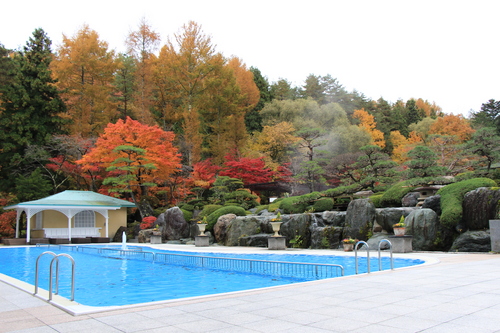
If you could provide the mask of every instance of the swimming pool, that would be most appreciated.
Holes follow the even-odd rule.
[[[75,251],[69,251],[69,246],[55,247],[24,247],[0,249],[0,273],[7,275],[30,284],[34,284],[35,276],[35,263],[38,256],[45,251],[70,254],[75,259],[75,302],[90,306],[117,306],[160,301],[276,286],[313,280],[311,278],[283,276],[210,269],[187,265],[171,265],[158,262],[153,263],[149,260],[125,259],[115,256]],[[335,263],[344,266],[346,275],[354,275],[354,258],[345,256],[290,254],[249,254],[189,252],[190,255],[216,256],[218,257],[297,262],[311,262],[329,264]],[[63,257],[59,261],[59,295],[70,299],[71,291],[71,263]],[[39,288],[48,289],[48,276],[49,266],[52,256],[46,255],[40,258]],[[394,258],[395,268],[422,264],[423,260]],[[366,272],[366,258],[361,258],[359,262],[359,272]],[[374,271],[378,270],[378,258],[372,258],[370,267]],[[155,249],[154,252],[185,254],[185,252]],[[382,260],[383,269],[390,269],[389,257]],[[148,252],[154,249],[148,248]]]

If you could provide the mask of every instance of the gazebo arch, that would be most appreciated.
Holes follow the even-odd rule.
[[[71,222],[74,216],[80,212],[89,210],[102,215],[105,221],[105,237],[109,237],[109,222],[110,216],[109,212],[119,210],[125,207],[135,207],[134,203],[89,191],[65,191],[60,193],[41,199],[17,204],[5,207],[4,209],[16,209],[17,213],[16,220],[16,238],[19,238],[19,226],[20,218],[23,212],[26,214],[27,220],[26,240],[29,244],[31,237],[31,219],[38,213],[45,211],[56,211],[63,214],[67,219],[67,233],[69,241],[71,241],[72,235],[72,229]],[[126,225],[126,216],[125,219],[121,225]]]

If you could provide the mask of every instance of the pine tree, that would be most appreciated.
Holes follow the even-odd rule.
[[[48,142],[53,134],[64,134],[64,126],[66,122],[60,115],[67,110],[54,83],[56,82],[52,77],[50,66],[53,56],[51,50],[51,41],[42,29],[36,29],[24,48],[14,56],[12,78],[4,89],[1,99],[0,138],[2,145],[2,150],[0,154],[0,176],[2,188],[12,189],[12,174],[22,169],[22,159],[26,148],[30,145],[42,145]]]

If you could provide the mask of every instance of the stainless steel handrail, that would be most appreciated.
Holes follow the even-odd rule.
[[[58,265],[59,261],[59,257],[63,256],[69,258],[72,264],[71,287],[71,301],[74,301],[75,287],[75,261],[70,255],[66,254],[56,254],[50,251],[46,251],[41,254],[37,257],[36,263],[35,274],[35,286],[34,295],[38,294],[38,286],[39,262],[40,258],[46,254],[52,255],[53,257],[50,263],[49,276],[49,301],[51,301],[53,292],[52,293],[52,288],[53,282],[52,284],[53,270],[53,263],[56,262],[56,290],[55,294],[58,295],[59,279],[59,267]]]
[[[370,273],[370,262],[369,245],[364,241],[359,241],[355,244],[354,248],[355,254],[355,274],[358,274],[358,262],[357,249],[359,244],[363,244],[366,246],[367,256],[367,273]]]
[[[52,277],[53,263],[55,260],[56,264],[56,291],[55,293],[57,296],[58,292],[59,279],[58,276],[59,272],[58,265],[59,261],[59,257],[63,256],[69,258],[71,261],[72,265],[71,286],[71,301],[74,301],[74,294],[75,288],[74,284],[75,270],[75,261],[70,255],[63,253],[62,254],[56,255],[52,260],[50,264],[49,277],[49,301],[52,300]]]
[[[378,251],[379,267],[379,271],[382,271],[381,254],[381,244],[383,243],[387,243],[389,244],[390,254],[390,258],[391,270],[394,270],[393,255],[392,244],[389,240],[385,239],[381,239],[378,245]]]

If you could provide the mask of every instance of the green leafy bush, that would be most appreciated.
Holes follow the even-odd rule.
[[[449,228],[453,228],[461,222],[462,218],[462,203],[464,195],[468,192],[476,189],[480,187],[493,187],[497,186],[496,182],[488,178],[476,178],[462,181],[448,185],[440,189],[436,194],[441,196],[441,209],[442,211],[440,219],[441,224]]]
[[[213,227],[216,223],[219,217],[228,214],[234,214],[238,216],[246,216],[246,211],[242,207],[236,206],[226,206],[216,210],[209,215],[208,214],[207,220],[208,224],[205,230],[212,231]]]
[[[318,212],[329,211],[333,209],[334,201],[332,198],[322,198],[314,202],[313,206],[312,206],[315,212]]]

